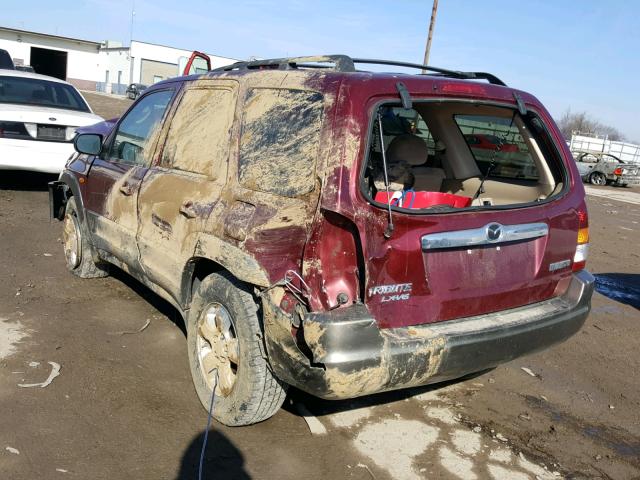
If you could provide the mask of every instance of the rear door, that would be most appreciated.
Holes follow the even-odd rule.
[[[142,265],[148,277],[174,296],[179,292],[182,271],[189,259],[193,256],[199,234],[204,230],[207,219],[219,200],[222,189],[226,183],[231,133],[237,97],[237,82],[209,79],[203,79],[186,86],[175,111],[163,134],[164,139],[159,163],[151,167],[144,177],[138,200],[139,213],[137,239],[140,251]]]
[[[132,267],[138,266],[138,253],[135,241],[137,229],[137,200],[140,183],[150,163],[163,117],[175,91],[170,88],[152,92],[141,98],[121,119],[112,135],[107,141],[100,156],[95,158],[87,178],[86,186],[88,222],[96,247],[114,256],[122,262]]]

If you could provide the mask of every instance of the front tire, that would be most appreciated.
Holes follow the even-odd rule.
[[[607,181],[605,176],[601,173],[599,172],[595,172],[590,175],[589,179],[591,184],[596,185],[602,186],[606,185]]]
[[[193,295],[193,300],[187,318],[187,339],[190,369],[197,394],[205,409],[209,410],[213,385],[217,383],[214,404],[213,417],[221,423],[230,426],[243,426],[260,422],[273,416],[280,408],[286,397],[286,386],[274,376],[267,361],[263,355],[261,345],[263,335],[258,316],[258,309],[254,298],[246,286],[228,274],[211,274],[202,281]]]
[[[63,245],[66,264],[68,270],[75,275],[81,278],[97,278],[104,277],[108,275],[106,264],[97,264],[94,260],[94,252],[82,223],[78,215],[77,207],[74,196],[67,200],[63,222]]]

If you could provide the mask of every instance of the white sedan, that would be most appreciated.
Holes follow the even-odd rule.
[[[80,93],[70,84],[56,78],[32,73],[13,70],[0,70],[0,169],[25,170],[52,173],[58,173],[62,171],[69,156],[74,152],[73,141],[76,128],[104,121],[101,117],[95,115]]]

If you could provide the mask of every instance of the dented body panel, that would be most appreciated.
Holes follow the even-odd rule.
[[[267,345],[272,365],[277,375],[287,382],[307,392],[326,399],[339,399],[352,398],[377,392],[441,382],[488,369],[526,354],[532,353],[563,341],[577,332],[583,324],[590,310],[590,300],[594,287],[594,277],[585,271],[574,274],[564,295],[545,301],[489,315],[459,319],[454,321],[400,328],[381,328],[364,305],[356,305],[326,313],[310,314],[304,319],[305,339],[310,349],[310,356],[301,351],[291,339],[286,329],[290,321],[269,301],[265,300],[265,327],[267,334]]]

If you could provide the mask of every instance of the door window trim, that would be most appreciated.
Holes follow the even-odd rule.
[[[130,167],[141,167],[148,168],[155,163],[155,154],[158,147],[160,137],[162,136],[162,132],[152,146],[151,151],[150,160],[144,165],[138,165],[121,161],[106,156],[110,152],[121,124],[133,109],[146,97],[153,94],[165,91],[174,91],[168,103],[164,113],[160,121],[163,130],[169,113],[175,103],[177,93],[180,89],[180,83],[176,89],[176,84],[171,84],[166,87],[155,89],[151,91],[147,91],[136,100],[125,112],[118,120],[116,124],[103,144],[99,157],[102,161],[120,165],[126,165]]]

